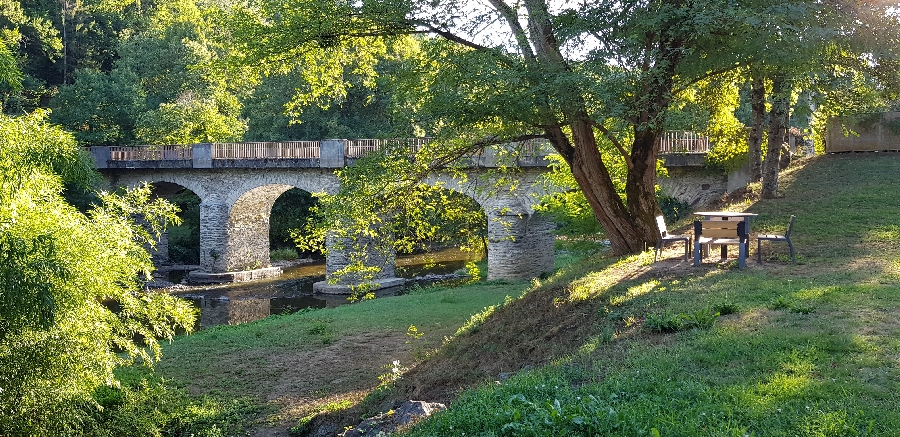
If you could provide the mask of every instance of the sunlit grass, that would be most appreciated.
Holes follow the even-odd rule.
[[[515,304],[522,296],[551,295],[553,310],[566,317],[565,309],[578,307],[580,323],[592,323],[590,331],[549,363],[463,393],[449,408],[409,431],[410,436],[508,435],[813,436],[895,436],[900,426],[900,260],[897,254],[900,226],[894,224],[900,197],[900,162],[885,154],[879,159],[862,156],[826,156],[783,174],[781,199],[735,206],[759,214],[752,231],[782,233],[791,214],[797,215],[793,238],[801,263],[791,264],[784,245],[764,245],[765,265],[756,265],[753,250],[747,268],[739,271],[734,265],[668,268],[666,263],[652,263],[653,251],[618,259],[591,245],[562,244],[555,275],[530,282],[491,281],[450,289],[424,289],[402,297],[364,302],[344,307],[268,319],[236,327],[213,328],[178,340],[167,348],[159,372],[199,391],[211,391],[231,397],[260,392],[261,382],[279,372],[296,372],[299,365],[279,363],[278,356],[319,350],[342,341],[357,341],[356,348],[378,337],[404,343],[411,324],[424,336],[413,347],[453,350],[454,343],[479,333],[494,335],[507,329],[495,322],[510,311],[524,311]],[[358,416],[370,390],[349,390],[334,378],[312,392],[296,389],[308,399],[288,404],[271,417],[305,426],[315,414],[351,410]],[[665,333],[647,330],[647,318],[664,315],[706,315],[711,324]],[[378,384],[377,375],[393,360],[414,363],[410,356],[361,357],[358,361],[365,371],[352,376]],[[462,364],[474,351],[463,348],[444,358]],[[548,342],[550,337],[527,337],[524,333],[514,339],[523,342]],[[499,354],[496,343],[470,346]],[[718,308],[732,308],[731,313],[712,317]],[[525,312],[512,315],[523,320],[534,315]]]
[[[665,336],[670,340],[658,343],[636,336],[590,337],[567,359],[510,380],[497,387],[487,387],[467,393],[448,411],[414,429],[409,435],[425,436],[474,434],[514,430],[510,435],[632,435],[798,436],[895,435],[900,423],[900,291],[895,282],[900,260],[895,253],[900,230],[893,222],[900,196],[899,164],[893,159],[825,158],[831,167],[793,170],[783,182],[784,199],[741,206],[761,215],[753,227],[756,232],[783,232],[790,213],[798,216],[793,239],[804,261],[796,266],[776,255],[765,268],[731,269],[700,269],[693,275],[669,280],[646,274],[637,258],[596,265],[596,270],[573,280],[568,292],[572,300],[590,300],[602,306],[598,313],[627,330],[652,313],[685,314],[723,302],[734,303],[740,312],[717,321],[712,329],[683,331]],[[622,362],[611,359],[608,350],[627,349]],[[764,248],[768,253],[782,249],[778,245]],[[597,380],[588,375],[599,373],[605,376]]]

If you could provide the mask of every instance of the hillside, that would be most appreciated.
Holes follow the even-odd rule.
[[[697,268],[679,258],[681,249],[673,245],[654,265],[652,251],[619,260],[598,252],[586,257],[561,243],[556,276],[530,283],[483,282],[450,289],[417,290],[406,296],[284,316],[238,326],[216,328],[178,339],[166,348],[155,374],[190,393],[188,402],[163,427],[197,435],[333,435],[363,418],[389,409],[408,399],[450,403],[450,409],[408,431],[412,435],[874,435],[893,436],[900,430],[900,226],[896,218],[900,197],[900,153],[825,155],[804,161],[782,173],[780,199],[757,201],[752,189],[727,200],[729,208],[758,213],[753,232],[783,232],[791,213],[797,216],[794,233],[799,263],[791,265],[785,244],[763,245],[764,265],[755,263],[755,240],[747,268],[739,271],[734,261],[718,265],[710,258]],[[670,228],[688,230],[688,220]]]
[[[749,262],[747,270],[738,270],[734,261],[718,266],[709,259],[699,268],[684,265],[674,247],[663,262],[652,264],[652,254],[617,260],[599,255],[572,266],[495,312],[477,328],[457,338],[404,376],[387,400],[418,399],[452,402],[452,409],[414,430],[411,435],[561,435],[565,434],[668,435],[896,435],[900,430],[900,273],[898,206],[900,202],[900,154],[883,153],[821,156],[807,161],[783,174],[780,199],[754,202],[752,192],[728,207],[759,214],[753,232],[783,232],[791,213],[797,216],[793,239],[799,253],[798,265],[791,265],[785,244],[763,244],[764,265]],[[504,379],[509,371],[520,375],[453,399],[466,387]]]

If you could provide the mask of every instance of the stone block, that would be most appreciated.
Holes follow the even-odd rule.
[[[212,144],[208,143],[203,143],[199,144],[194,144],[192,152],[192,162],[193,168],[212,168]]]
[[[320,141],[320,159],[319,163],[321,168],[343,168],[345,165],[345,155],[344,140],[340,139],[332,139],[330,140],[324,140]]]

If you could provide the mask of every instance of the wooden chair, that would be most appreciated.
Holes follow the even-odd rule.
[[[791,239],[791,235],[794,222],[795,216],[791,214],[788,227],[784,235],[772,234],[762,234],[757,236],[757,247],[758,263],[762,265],[762,258],[760,249],[761,247],[761,242],[764,240],[779,242],[786,242],[788,245],[793,264],[796,263],[795,252]]]
[[[656,221],[658,232],[658,240],[655,249],[654,263],[658,260],[658,254],[662,246],[667,243],[673,242],[684,241],[685,243],[685,262],[689,259],[691,241],[692,237],[690,235],[670,234],[667,230],[664,218],[662,215],[656,217]]]
[[[726,245],[734,244],[739,246],[739,256],[738,254],[739,267],[743,269],[746,264],[745,260],[747,255],[749,238],[747,231],[747,223],[743,221],[715,220],[696,220],[694,223],[694,265],[699,267],[701,258],[702,248],[705,245],[722,245],[722,256],[725,257],[727,253],[725,249]]]

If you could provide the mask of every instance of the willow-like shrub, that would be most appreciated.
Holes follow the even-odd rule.
[[[89,158],[80,151],[70,134],[46,122],[46,113],[38,112],[20,117],[0,116],[0,435],[81,435],[101,406],[91,396],[99,386],[117,386],[112,370],[138,360],[149,364],[160,358],[160,339],[172,339],[177,329],[191,329],[195,314],[188,304],[165,294],[142,291],[141,284],[153,267],[146,247],[174,216],[175,208],[162,200],[151,200],[148,186],[115,194],[99,192],[100,203],[84,214],[65,202],[61,194],[64,181],[87,186],[95,177]]]

